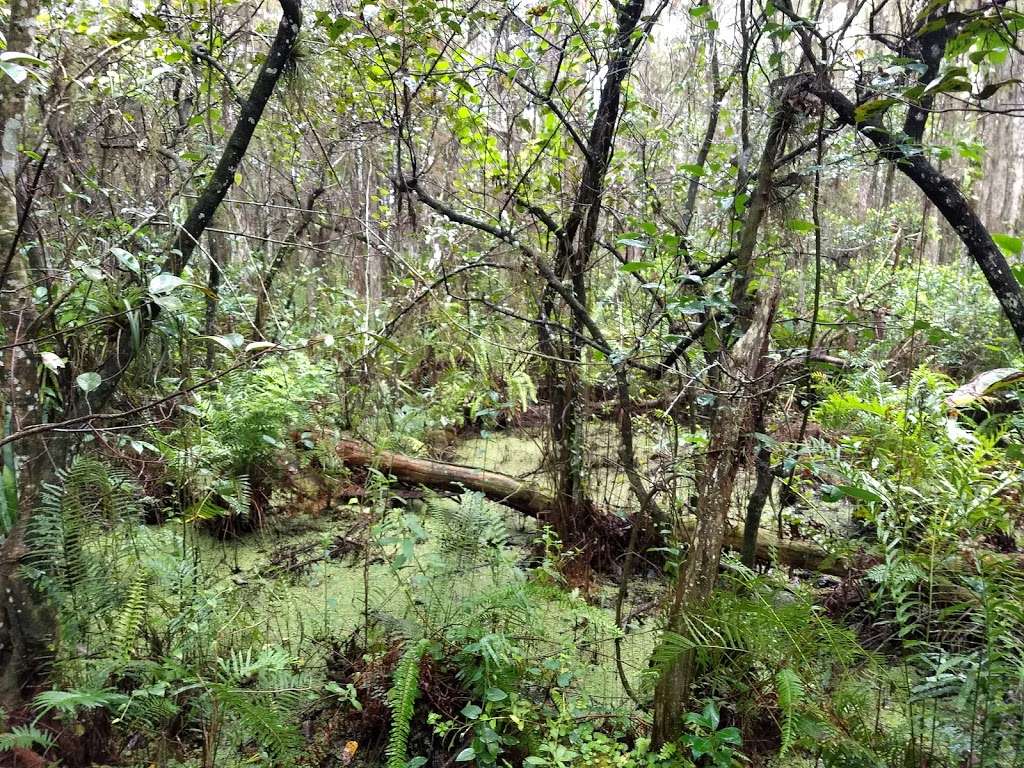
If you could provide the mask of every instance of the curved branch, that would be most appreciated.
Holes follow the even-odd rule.
[[[279,0],[283,12],[272,45],[214,171],[170,245],[170,252],[162,266],[162,272],[179,275],[188,263],[202,235],[213,219],[214,214],[234,182],[235,173],[245,154],[265,109],[292,54],[302,23],[301,0]],[[139,306],[139,325],[137,334],[128,333],[121,328],[112,354],[97,369],[103,382],[92,393],[78,395],[68,408],[68,417],[75,418],[96,411],[107,401],[116,389],[124,372],[147,338],[160,311],[156,303],[148,299]]]

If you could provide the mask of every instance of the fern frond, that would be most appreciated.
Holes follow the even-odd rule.
[[[264,680],[284,672],[294,661],[290,655],[281,647],[267,647],[254,654],[250,647],[244,650],[234,650],[227,659],[218,659],[218,665],[225,682],[238,683],[254,679]]]
[[[803,700],[804,694],[804,688],[802,680],[795,671],[787,667],[778,671],[775,677],[779,708],[783,719],[780,724],[781,740],[779,751],[779,757],[784,757],[794,744],[796,736],[797,709]]]
[[[123,607],[115,618],[114,627],[114,635],[116,648],[119,653],[126,654],[130,652],[146,615],[146,599],[148,594],[149,580],[149,574],[143,569],[139,569],[130,583]]]
[[[292,713],[288,704],[294,700],[280,698],[276,693],[272,696],[256,690],[243,689],[224,684],[217,684],[211,688],[213,695],[227,713],[233,716],[243,731],[268,751],[278,764],[289,764],[289,757],[301,747],[301,735],[295,725],[288,720]]]
[[[406,768],[408,742],[416,700],[419,694],[419,677],[421,660],[429,645],[429,640],[421,639],[404,653],[395,669],[392,686],[388,693],[388,703],[392,713],[391,727],[386,751],[387,761],[386,768]]]
[[[52,735],[40,729],[34,725],[19,725],[11,727],[8,733],[0,734],[0,752],[11,751],[15,749],[32,749],[38,746],[46,750],[54,748],[56,743]]]
[[[117,576],[128,551],[116,537],[103,537],[103,546],[97,546],[98,534],[114,530],[122,523],[138,518],[141,514],[140,491],[130,476],[89,456],[79,456],[68,469],[57,472],[57,481],[44,487],[37,513],[32,517],[27,534],[31,553],[26,567],[40,590],[58,607],[62,632],[67,639],[77,643],[91,631],[105,625],[109,628],[110,613],[122,602],[124,585]]]
[[[125,695],[109,690],[51,690],[42,692],[36,696],[33,702],[33,707],[41,717],[55,710],[65,715],[74,716],[81,710],[101,709],[106,708],[111,709],[124,703],[128,699]]]
[[[460,496],[457,504],[435,497],[428,499],[426,506],[429,514],[442,522],[443,527],[439,537],[440,551],[460,568],[495,562],[506,545],[508,538],[507,526],[503,512],[478,492],[466,492]]]

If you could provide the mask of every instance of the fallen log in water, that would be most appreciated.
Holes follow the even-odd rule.
[[[403,483],[420,484],[437,490],[452,491],[467,490],[480,492],[489,499],[543,521],[555,504],[549,493],[518,478],[501,473],[468,466],[412,457],[388,451],[379,450],[361,441],[341,440],[336,447],[337,456],[346,464],[355,467],[371,467],[390,474]],[[791,567],[840,575],[845,574],[847,569],[843,563],[829,558],[829,554],[813,543],[798,541],[782,541],[762,531],[757,544],[756,555],[760,562],[774,562]],[[601,514],[609,519],[609,526],[599,526],[617,539],[617,551],[624,553],[628,539],[630,523],[606,512]],[[742,532],[731,528],[726,535],[726,546],[738,550],[742,547]],[[692,532],[693,524],[683,522],[684,532]]]

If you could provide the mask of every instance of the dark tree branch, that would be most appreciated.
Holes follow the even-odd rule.
[[[1008,263],[978,215],[973,209],[954,179],[944,175],[934,168],[923,154],[908,149],[905,143],[879,124],[857,118],[855,103],[819,76],[807,80],[810,90],[832,109],[844,123],[854,128],[871,141],[882,158],[892,163],[926,195],[956,232],[971,257],[980,268],[989,286],[995,295],[1019,342],[1024,347],[1024,294]]]
[[[803,87],[831,108],[842,123],[854,128],[871,142],[879,156],[891,163],[916,185],[936,207],[957,234],[968,253],[981,270],[990,288],[996,297],[1020,344],[1024,347],[1024,294],[1008,263],[984,224],[954,180],[935,169],[922,152],[906,135],[896,135],[882,124],[880,116],[858,117],[855,103],[833,85],[828,69],[815,55],[809,30],[798,25],[797,30],[801,47],[814,73],[801,76]],[[791,17],[795,15],[787,0],[777,5],[781,11]]]
[[[282,16],[272,45],[214,171],[170,245],[170,252],[163,264],[162,272],[178,275],[184,269],[220,204],[233,184],[235,173],[245,154],[265,109],[292,54],[302,23],[301,0],[279,0],[282,10]],[[146,300],[139,308],[138,334],[133,334],[123,327],[118,327],[114,352],[99,366],[102,384],[91,393],[78,395],[67,409],[68,417],[74,418],[96,410],[104,404],[116,390],[122,375],[151,331],[161,308],[151,300]]]

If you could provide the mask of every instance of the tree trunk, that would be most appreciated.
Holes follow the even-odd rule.
[[[727,542],[728,516],[743,446],[751,425],[751,403],[757,396],[764,371],[771,327],[778,302],[779,288],[777,284],[770,288],[765,287],[747,330],[722,362],[729,375],[725,380],[735,382],[736,391],[730,395],[722,395],[711,426],[708,450],[699,481],[696,525],[685,563],[674,589],[666,626],[669,631],[680,634],[685,631],[684,612],[707,601],[716,582],[722,551]],[[653,740],[659,746],[675,738],[686,710],[695,671],[695,655],[691,652],[683,654],[668,667],[659,680],[655,690]]]
[[[18,521],[0,547],[0,598],[4,604],[0,627],[0,706],[10,709],[19,706],[25,686],[36,680],[44,662],[53,654],[47,647],[56,619],[49,606],[34,598],[19,569],[30,550],[26,535],[41,483],[71,459],[76,445],[73,436],[63,435],[45,444],[39,432],[12,442],[18,468]],[[15,87],[7,76],[0,73],[0,128],[3,132],[0,165],[0,258],[6,259],[2,276],[3,318],[8,343],[19,342],[10,353],[4,378],[13,391],[7,401],[15,431],[39,422],[37,366],[32,340],[24,335],[33,301],[26,265],[15,248],[19,225],[14,183],[18,164],[17,147],[24,115],[24,87]],[[185,221],[170,244],[162,271],[180,274],[233,182],[238,168],[295,44],[301,24],[301,0],[279,0],[283,13],[273,43],[215,169]],[[90,393],[84,393],[65,382],[65,418],[77,418],[97,412],[114,394],[124,373],[151,330],[160,308],[148,300],[140,306],[138,344],[131,333],[119,332],[114,351],[98,368],[103,383]],[[39,7],[33,0],[17,0],[12,6],[7,37],[8,50],[31,51],[33,22]]]
[[[214,335],[216,330],[216,320],[220,299],[220,289],[222,274],[222,268],[225,263],[227,252],[226,236],[221,232],[209,231],[208,236],[209,260],[209,268],[207,282],[208,291],[205,297],[204,326],[204,334],[208,336]],[[206,369],[212,369],[216,351],[219,345],[212,339],[207,339],[206,344],[205,365]]]
[[[745,566],[753,568],[757,559],[757,546],[763,511],[770,496],[775,476],[771,466],[772,452],[770,446],[761,442],[754,449],[755,473],[755,487],[748,501],[745,514],[741,558]],[[755,415],[755,432],[764,433],[763,405],[760,405],[761,413]]]
[[[35,317],[32,296],[32,280],[21,237],[28,212],[19,202],[20,145],[23,139],[28,80],[19,84],[0,71],[0,254],[4,272],[0,275],[1,307],[5,343],[16,344],[4,353],[3,389],[5,417],[9,417],[12,431],[38,424],[42,414],[37,376],[39,358],[27,344],[26,333]],[[18,518],[0,546],[0,699],[0,707],[9,711],[20,703],[23,682],[35,674],[45,658],[45,648],[54,628],[46,612],[37,610],[40,602],[16,572],[25,553],[25,539],[28,520],[50,465],[42,438],[34,437],[13,444],[15,478],[17,483]],[[39,10],[36,0],[15,0],[11,6],[6,38],[7,50],[30,54],[35,50],[35,18]]]

